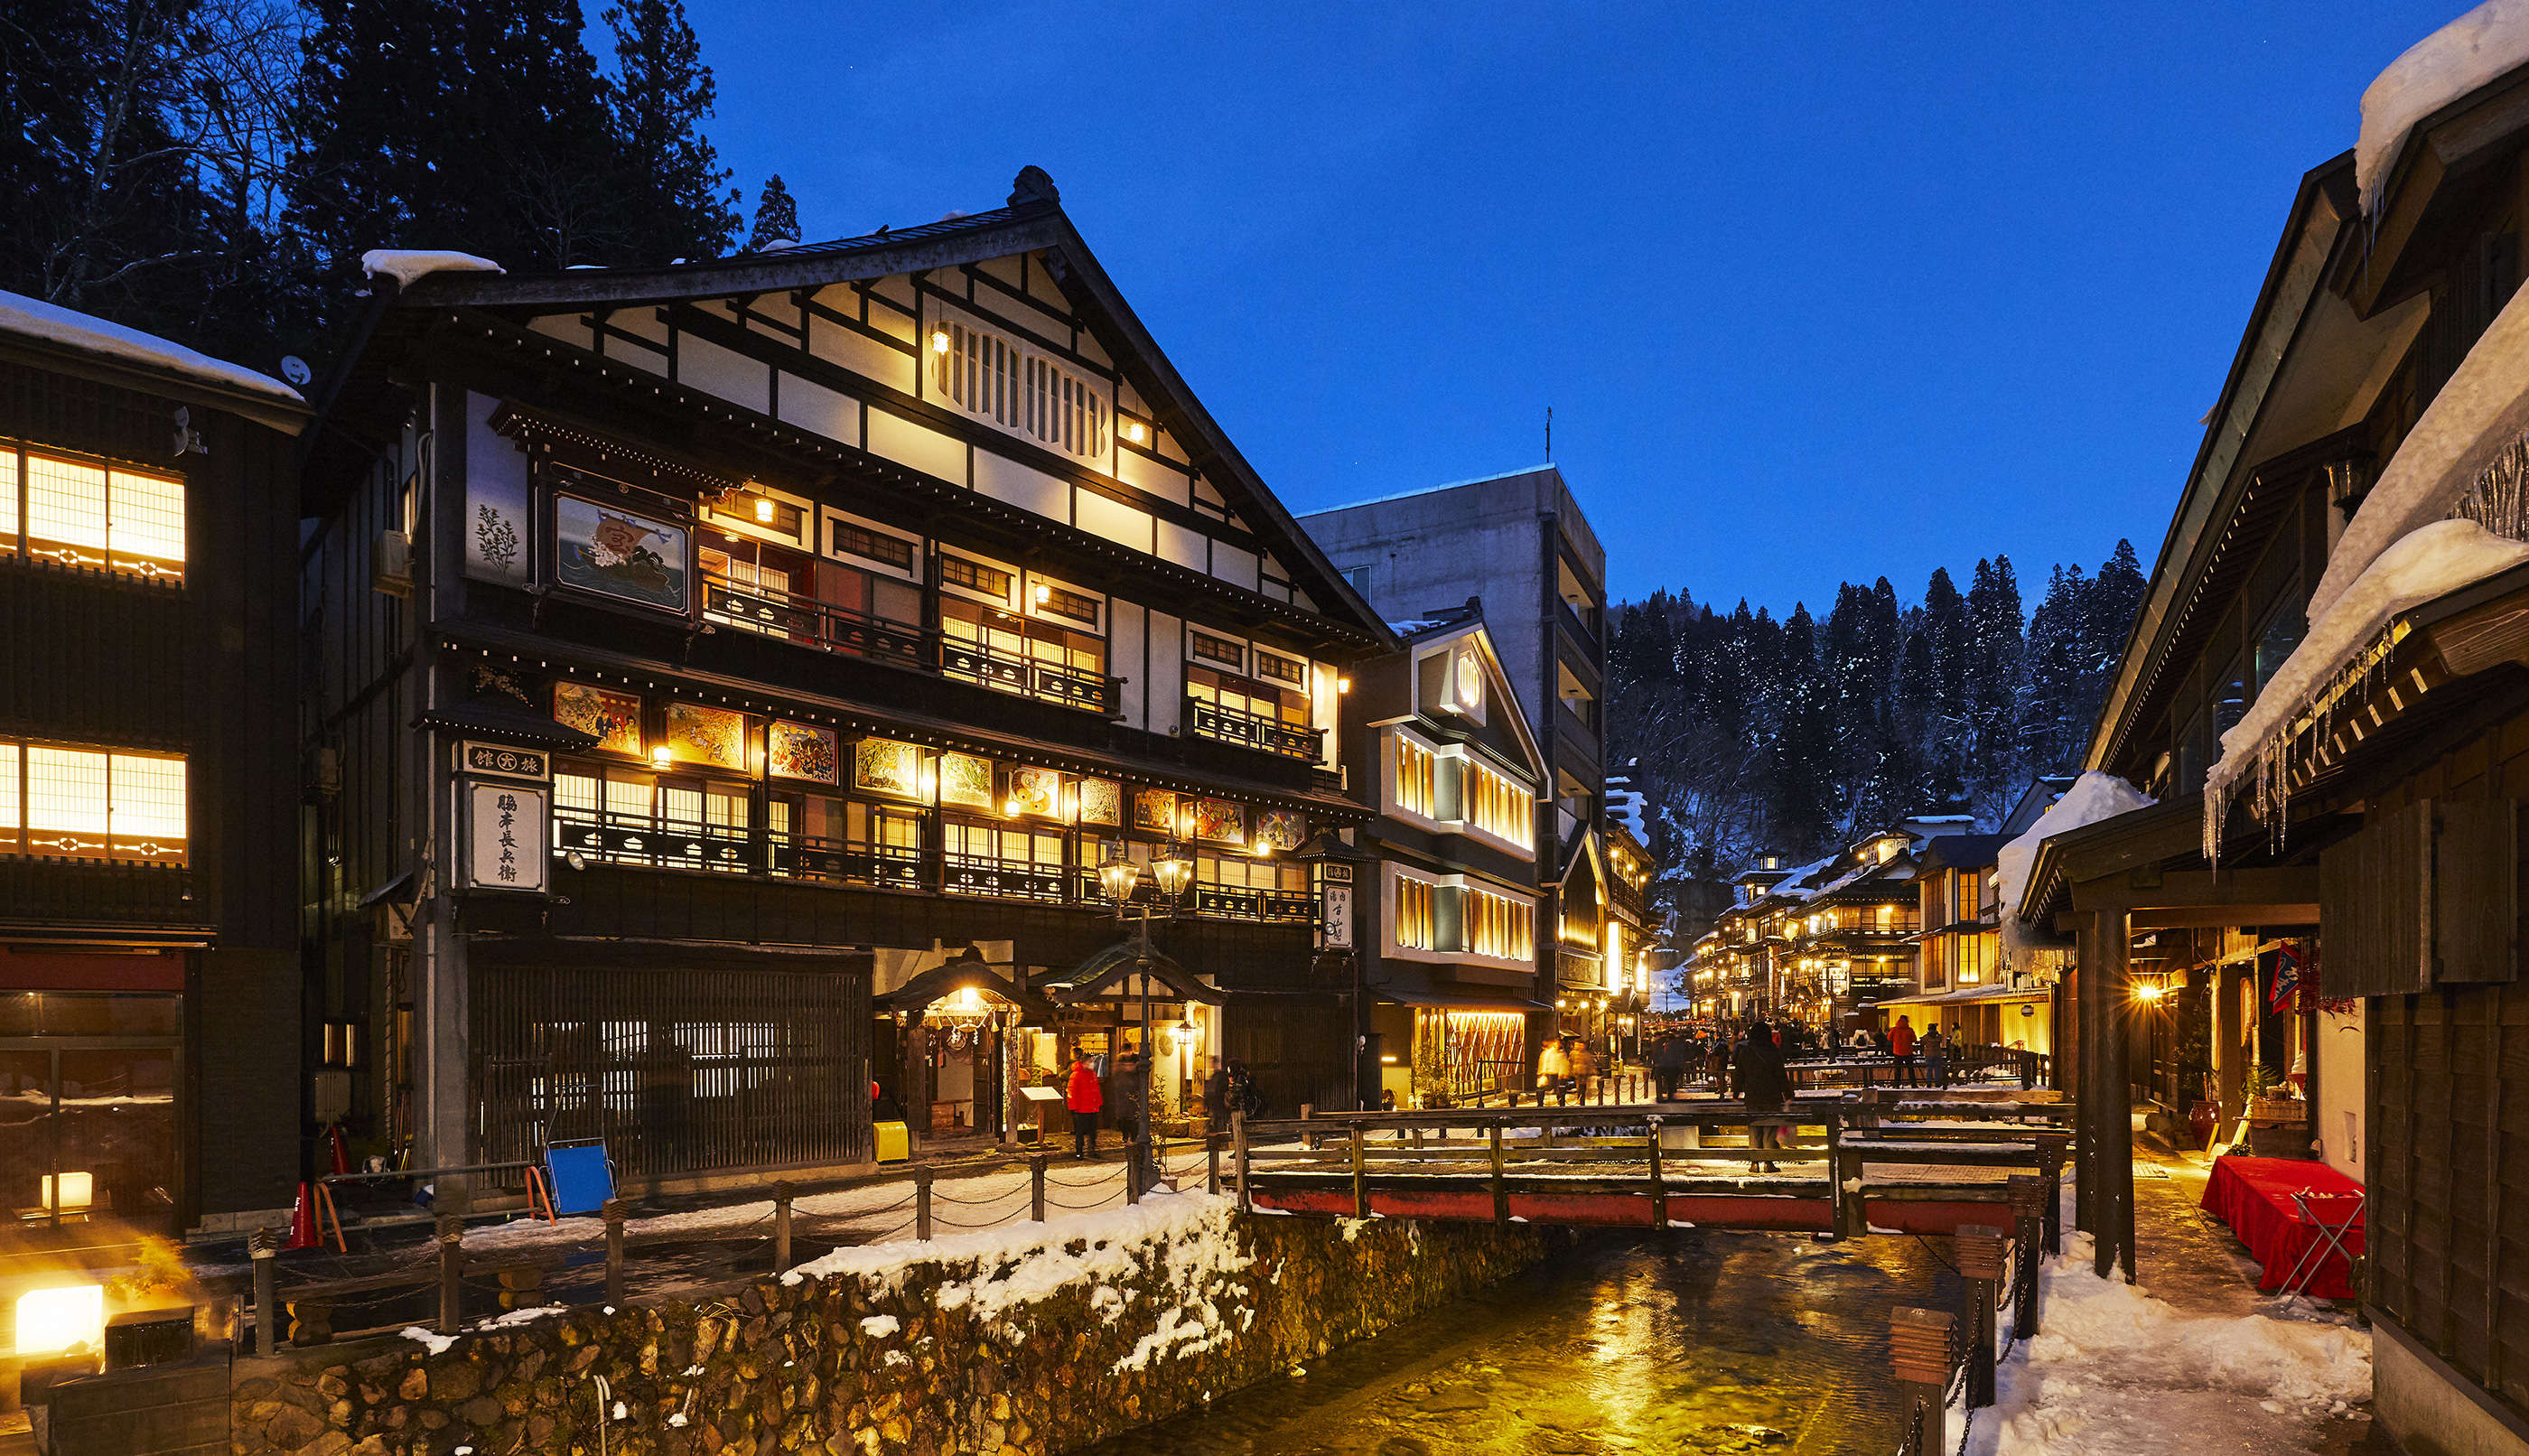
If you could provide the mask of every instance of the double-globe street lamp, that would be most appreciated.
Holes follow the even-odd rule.
[[[1133,1152],[1138,1186],[1149,1189],[1155,1167],[1152,1088],[1156,1075],[1149,967],[1155,956],[1150,934],[1153,920],[1174,920],[1197,868],[1192,853],[1173,836],[1153,856],[1149,867],[1158,893],[1156,902],[1134,902],[1143,867],[1129,858],[1123,841],[1110,841],[1098,872],[1102,892],[1116,905],[1117,919],[1136,925],[1132,948],[1141,983],[1141,1032],[1138,1068],[1139,1133]]]

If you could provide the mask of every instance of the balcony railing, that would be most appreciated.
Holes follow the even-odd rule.
[[[555,852],[607,863],[740,874],[906,890],[1108,908],[1096,872],[1092,868],[820,837],[766,830],[657,821],[651,817],[557,808],[555,816]],[[1318,902],[1311,893],[1200,884],[1188,894],[1194,912],[1205,918],[1315,924]],[[1137,887],[1136,903],[1157,903],[1157,888],[1146,875]]]
[[[898,622],[793,593],[704,571],[705,615],[709,620],[816,649],[860,657],[1109,716],[1118,712],[1120,679],[1066,665],[1037,660],[988,642],[946,637],[936,629]]]
[[[0,922],[74,925],[200,925],[208,911],[192,902],[190,870],[181,866],[12,855],[0,857]]]
[[[1321,755],[1322,729],[1295,728],[1280,721],[1190,696],[1186,700],[1186,728],[1193,735],[1241,745],[1296,760],[1315,763]]]

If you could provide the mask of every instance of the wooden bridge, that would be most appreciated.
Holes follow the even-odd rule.
[[[1907,1100],[1882,1091],[1836,1098],[1802,1098],[1783,1113],[1751,1112],[1743,1103],[1708,1101],[1603,1106],[1361,1113],[1245,1124],[1232,1136],[1236,1185],[1247,1207],[1283,1213],[1628,1227],[1800,1231],[1843,1237],[1877,1231],[1950,1235],[1960,1225],[2010,1226],[2015,1184],[2021,1200],[2039,1199],[2046,1244],[2060,1243],[2057,1187],[2071,1139],[2069,1103]],[[1779,1127],[1784,1148],[1752,1147],[1756,1127]]]

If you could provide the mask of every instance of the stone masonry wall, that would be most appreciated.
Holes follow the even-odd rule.
[[[1505,1277],[1540,1259],[1556,1235],[1520,1226],[1238,1215],[1230,1199],[1187,1194],[1123,1211],[943,1240],[848,1250],[715,1299],[614,1310],[578,1308],[439,1341],[373,1339],[237,1362],[233,1405],[234,1451],[310,1456],[497,1456],[597,1452],[609,1453],[908,1456],[1053,1456],[1184,1411]]]

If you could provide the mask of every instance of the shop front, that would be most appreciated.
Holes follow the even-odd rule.
[[[183,1038],[185,958],[181,952],[73,955],[0,951],[0,1214],[12,1229],[48,1243],[106,1222],[135,1234],[174,1234],[188,1193],[180,1121],[186,1068]]]
[[[1036,1036],[1030,1058],[1049,1076],[1043,1085],[1057,1087],[1074,1054],[1085,1056],[1107,1088],[1110,1105],[1102,1125],[1121,1129],[1133,1109],[1115,1105],[1119,1059],[1151,1048],[1149,1096],[1155,1130],[1161,1136],[1200,1136],[1210,1130],[1203,1109],[1204,1083],[1214,1067],[1225,1064],[1226,997],[1173,958],[1127,941],[1103,948],[1074,968],[1038,979],[1033,990],[1052,1004],[1053,1020]]]
[[[1532,1027],[1543,1028],[1550,1007],[1498,991],[1482,992],[1379,987],[1371,1014],[1378,1039],[1381,1099],[1399,1108],[1431,1108],[1473,1105],[1488,1097],[1529,1087],[1535,1079],[1531,1056]]]
[[[969,1139],[984,1146],[1020,1140],[1019,1133],[1036,1126],[1034,1111],[1017,1090],[1046,1076],[1041,1044],[1056,1021],[1056,1009],[1019,984],[1006,961],[995,965],[984,950],[972,945],[943,960],[936,949],[920,959],[934,961],[873,998],[875,1028],[873,1065],[878,1120],[902,1120],[919,1139],[934,1144]]]

